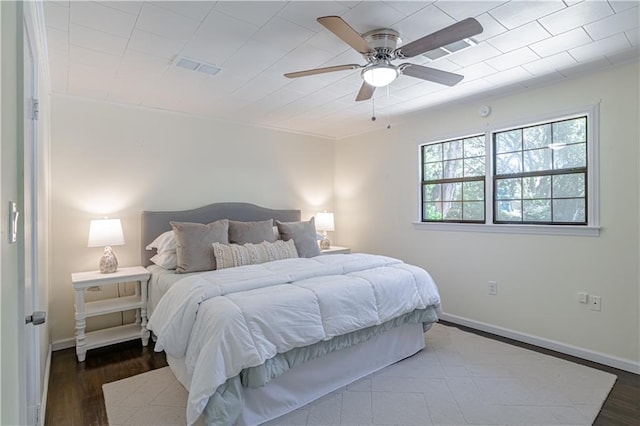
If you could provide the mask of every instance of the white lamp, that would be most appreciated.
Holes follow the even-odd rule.
[[[364,68],[361,74],[366,83],[375,87],[382,87],[386,86],[395,80],[398,75],[398,71],[396,67],[390,64],[379,63],[368,66]]]
[[[317,230],[322,231],[323,238],[320,242],[320,249],[330,249],[330,241],[327,237],[327,231],[334,231],[334,217],[333,213],[322,212],[318,212],[315,217],[315,225]]]
[[[117,271],[118,261],[110,246],[125,245],[122,227],[120,219],[105,219],[91,220],[88,241],[88,247],[99,247],[104,246],[104,253],[100,260],[99,265],[101,273],[112,273]]]

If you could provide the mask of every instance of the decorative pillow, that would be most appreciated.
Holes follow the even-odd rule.
[[[159,236],[152,242],[146,246],[146,250],[151,250],[155,248],[158,254],[166,252],[176,252],[176,243],[175,236],[173,231],[166,231]]]
[[[273,223],[271,219],[264,221],[243,222],[241,221],[229,221],[229,243],[244,244],[248,243],[257,244],[264,241],[273,242],[276,240],[273,230]]]
[[[223,219],[208,224],[181,222],[170,222],[175,234],[177,253],[177,264],[176,273],[182,273],[212,270],[216,269],[216,265],[212,247],[213,242],[228,243],[228,219]]]
[[[297,251],[299,256],[302,257],[308,258],[320,255],[320,250],[316,238],[316,234],[314,216],[309,221],[293,222],[285,222],[275,221],[280,234],[285,241],[293,239]]]
[[[257,244],[247,243],[243,245],[235,244],[227,244],[213,243],[212,246],[217,267],[219,269],[255,264],[265,263],[271,261],[292,258],[297,258],[298,254],[293,240],[285,241],[279,240],[274,242],[264,242]]]
[[[177,254],[174,250],[170,252],[159,253],[150,258],[153,263],[165,269],[177,269]]]

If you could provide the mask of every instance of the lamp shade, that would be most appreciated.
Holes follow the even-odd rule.
[[[121,245],[125,243],[120,219],[99,219],[95,220],[91,220],[88,241],[88,247],[101,247]]]
[[[377,87],[383,87],[389,84],[395,80],[398,75],[398,71],[397,68],[391,65],[381,64],[377,64],[366,67],[362,72],[362,76],[366,83],[372,86]]]
[[[317,230],[322,231],[334,231],[334,217],[333,213],[322,212],[318,212],[315,217],[315,226]]]

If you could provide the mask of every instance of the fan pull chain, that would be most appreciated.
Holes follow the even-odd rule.
[[[389,129],[391,128],[390,117],[390,110],[389,112],[390,104],[390,85],[388,85],[386,86],[387,102],[386,109],[387,109],[386,113],[387,117],[387,129]]]
[[[372,105],[372,114],[371,121],[376,121],[375,110],[375,101],[373,97],[371,97]]]

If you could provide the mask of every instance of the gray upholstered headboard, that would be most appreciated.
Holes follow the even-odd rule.
[[[221,219],[227,219],[239,221],[261,221],[269,219],[279,220],[283,222],[301,221],[301,210],[280,210],[261,207],[250,203],[228,202],[224,203],[216,203],[191,210],[175,211],[143,211],[141,217],[141,261],[143,266],[151,265],[150,258],[155,254],[155,250],[148,251],[144,248],[163,232],[171,230],[170,221],[208,223]]]

